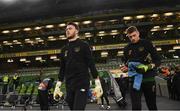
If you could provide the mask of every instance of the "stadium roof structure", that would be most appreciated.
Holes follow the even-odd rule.
[[[0,0],[0,24],[11,23],[21,22],[26,21],[30,21],[40,19],[38,20],[56,17],[60,17],[76,15],[87,14],[96,11],[111,10],[118,9],[122,11],[127,11],[127,9],[132,11],[136,11],[140,9],[144,8],[148,9],[151,8],[156,10],[164,8],[180,8],[179,4],[180,4],[178,0]]]
[[[123,47],[127,44],[128,40],[124,32],[125,28],[131,25],[137,26],[141,33],[142,37],[152,40],[158,51],[162,56],[163,59],[172,59],[180,57],[180,20],[179,22],[180,14],[180,6],[178,0],[102,0],[22,0],[0,0],[0,70],[6,70],[15,69],[23,67],[59,66],[61,47],[65,44],[66,40],[64,28],[69,20],[79,24],[80,28],[80,38],[89,43],[93,50],[96,63],[105,63],[109,60],[115,60],[116,61],[121,59],[123,55],[122,51]]]

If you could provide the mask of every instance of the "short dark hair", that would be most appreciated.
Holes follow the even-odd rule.
[[[77,30],[79,31],[79,27],[76,23],[72,22],[68,22],[67,25],[68,26],[69,25],[73,25],[76,29]]]
[[[133,26],[128,27],[125,31],[125,34],[129,34],[135,31],[138,31],[137,27]]]

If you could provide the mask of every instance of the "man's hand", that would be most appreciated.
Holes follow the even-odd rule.
[[[98,77],[96,80],[95,78],[95,87],[93,91],[94,96],[98,99],[99,98],[102,96],[103,92],[103,91],[100,80],[99,79]]]
[[[121,66],[120,69],[122,72],[126,73],[128,71],[128,67],[124,65],[125,66]]]
[[[141,64],[137,66],[136,69],[137,72],[143,74],[147,72],[149,70],[153,69],[155,66],[155,64],[149,64],[147,65]]]
[[[59,101],[60,99],[63,95],[63,93],[60,89],[60,88],[62,84],[62,82],[58,81],[57,81],[54,92],[53,96],[54,100]]]

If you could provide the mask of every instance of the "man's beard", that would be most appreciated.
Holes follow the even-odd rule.
[[[76,36],[71,36],[66,38],[69,40],[72,39]]]
[[[67,37],[68,40],[75,38],[76,34],[72,34],[74,35]]]

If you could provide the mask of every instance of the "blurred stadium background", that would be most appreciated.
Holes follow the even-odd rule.
[[[42,74],[42,78],[49,77],[57,78],[59,68],[61,48],[66,43],[65,30],[66,22],[73,21],[80,26],[80,38],[89,43],[92,47],[97,69],[106,71],[118,69],[122,62],[123,53],[122,50],[129,40],[124,33],[124,31],[128,26],[133,25],[137,26],[141,33],[141,38],[143,38],[151,40],[155,46],[162,59],[162,67],[168,67],[170,71],[175,70],[175,66],[179,65],[180,61],[180,1],[176,0],[0,0],[0,75],[1,79],[5,75],[10,75],[11,78],[16,72],[21,78],[20,80],[22,84],[36,81],[41,73]]]

